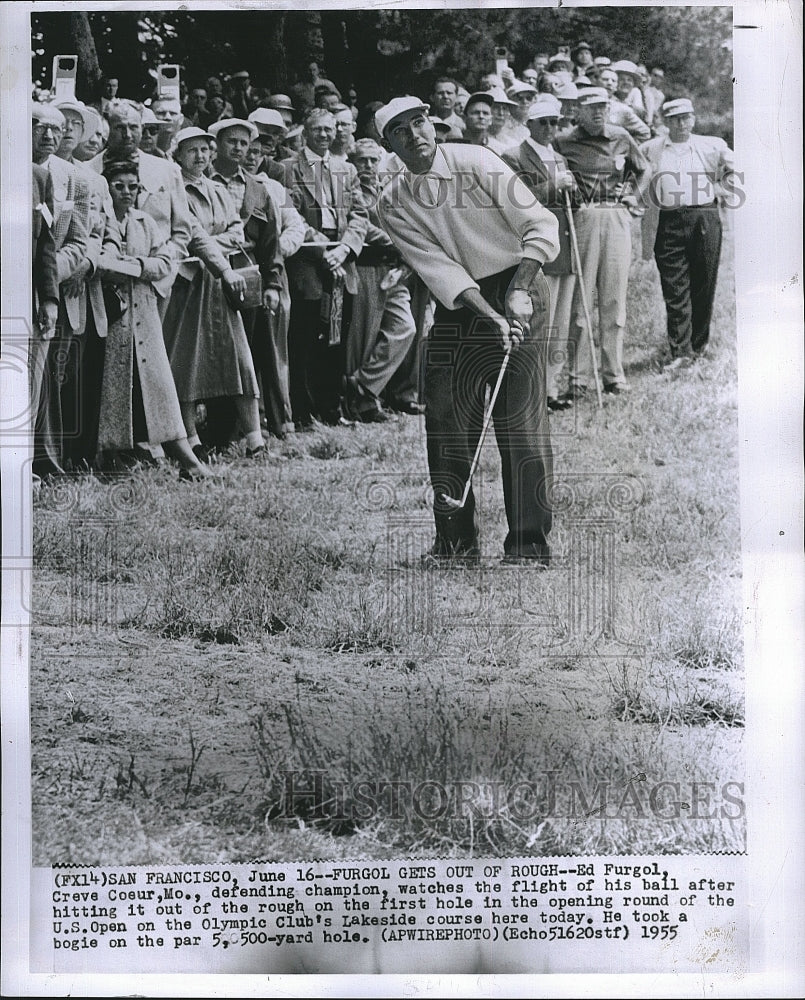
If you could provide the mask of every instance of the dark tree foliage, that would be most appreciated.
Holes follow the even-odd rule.
[[[33,79],[49,87],[53,55],[77,52],[81,58],[78,96],[85,96],[101,73],[119,78],[120,93],[145,99],[153,90],[156,66],[163,61],[180,63],[187,85],[202,83],[210,75],[224,76],[240,69],[249,69],[253,84],[279,91],[302,78],[309,61],[319,62],[322,72],[343,90],[354,84],[362,102],[408,91],[426,98],[437,75],[453,75],[471,89],[482,74],[494,68],[494,46],[506,46],[512,66],[519,71],[539,52],[554,53],[558,47],[586,39],[596,53],[664,67],[670,94],[690,94],[703,114],[730,117],[732,104],[731,9],[723,7],[652,7],[527,8],[334,10],[293,12],[274,10],[216,11],[36,13],[33,17]]]

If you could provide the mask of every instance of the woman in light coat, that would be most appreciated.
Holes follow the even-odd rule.
[[[196,405],[199,401],[228,397],[233,400],[242,432],[245,436],[247,455],[256,456],[265,450],[260,424],[258,383],[251,353],[240,313],[230,305],[225,289],[236,297],[246,288],[245,279],[231,268],[227,255],[242,249],[245,240],[242,222],[226,189],[203,175],[211,158],[210,136],[198,128],[188,128],[178,133],[173,157],[180,166],[194,225],[188,251],[199,259],[181,263],[163,324],[165,340],[188,436],[194,448],[200,443],[196,434]]]
[[[175,385],[166,353],[158,307],[159,299],[169,293],[175,272],[170,250],[153,219],[135,206],[139,187],[137,163],[128,161],[108,163],[105,172],[121,234],[122,254],[101,255],[98,271],[104,282],[108,327],[100,403],[98,448],[103,454],[133,451],[136,440],[162,445],[166,454],[178,460],[186,478],[204,478],[210,474],[192,451],[186,436]]]

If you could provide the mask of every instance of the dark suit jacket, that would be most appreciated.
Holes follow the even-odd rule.
[[[529,141],[524,141],[518,146],[503,152],[502,158],[534,193],[539,202],[555,215],[558,221],[560,249],[556,259],[544,265],[543,270],[545,274],[566,274],[575,272],[570,237],[569,225],[566,214],[564,196],[557,189],[551,173]],[[567,163],[557,151],[557,161],[567,170]]]
[[[51,228],[43,215],[43,205],[52,218],[53,210],[52,184],[47,170],[40,165],[32,164],[33,174],[33,214],[32,237],[33,287],[33,317],[35,321],[39,303],[49,300],[59,303],[59,286],[56,256],[56,247]]]
[[[357,293],[357,275],[354,263],[362,248],[368,225],[368,213],[362,197],[360,184],[354,165],[343,161],[331,161],[331,171],[336,196],[334,209],[337,221],[337,238],[350,248],[351,253],[344,265],[346,273],[345,290],[353,295]],[[282,163],[286,173],[286,185],[290,190],[295,206],[308,224],[309,230],[305,240],[310,240],[314,231],[322,231],[322,172],[320,163],[309,164],[303,150],[299,155]],[[321,250],[303,247],[285,262],[292,293],[303,299],[314,300],[323,296]]]

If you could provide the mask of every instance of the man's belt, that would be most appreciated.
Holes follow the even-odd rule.
[[[667,207],[660,207],[660,211],[664,213],[672,213],[682,211],[691,211],[716,208],[719,203],[715,200],[702,205],[692,205],[688,206],[684,205],[666,208]]]

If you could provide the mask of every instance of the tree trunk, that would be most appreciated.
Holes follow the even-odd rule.
[[[287,85],[287,59],[285,45],[285,29],[286,17],[285,13],[276,13],[273,18],[267,44],[266,59],[268,66],[268,77],[267,84],[272,92],[278,92]]]
[[[341,12],[335,11],[321,11],[321,25],[323,40],[325,65],[327,78],[333,81],[345,98],[348,87],[351,83],[350,54],[347,49],[346,35],[343,16]]]
[[[76,85],[76,96],[81,100],[89,101],[93,98],[97,83],[101,75],[95,43],[86,12],[71,12],[69,27],[70,38],[74,47],[74,51],[78,58]]]

